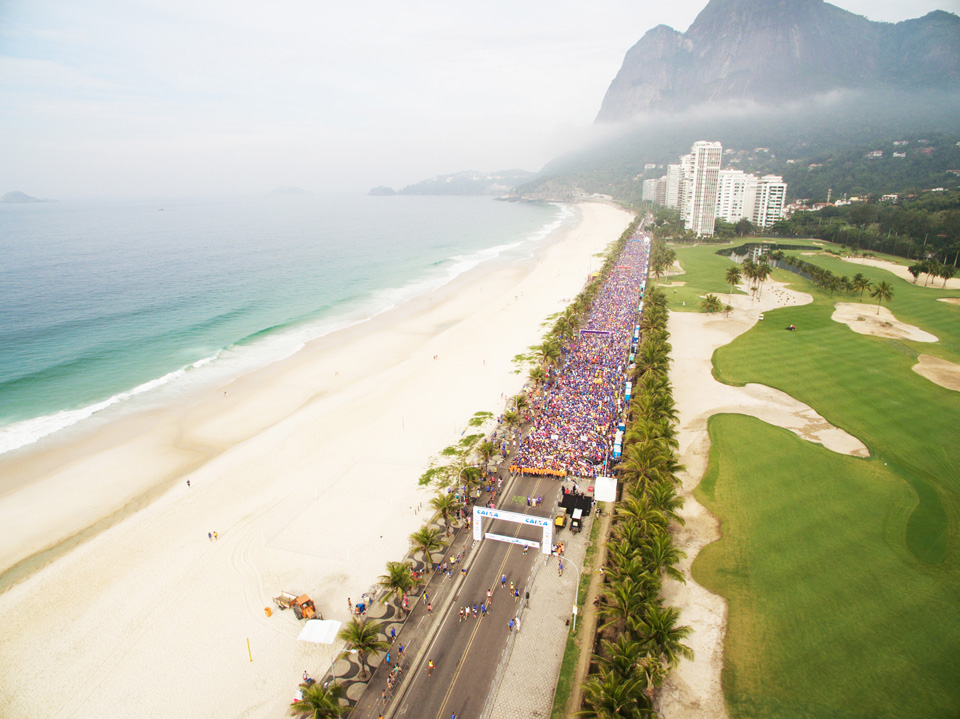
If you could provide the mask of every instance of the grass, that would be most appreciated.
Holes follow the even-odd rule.
[[[879,460],[861,460],[834,453],[803,440],[792,433],[739,414],[712,417],[709,427],[712,445],[707,475],[696,493],[699,500],[722,518],[723,539],[703,549],[693,565],[694,579],[728,599],[729,615],[723,682],[731,717],[955,717],[960,688],[960,642],[956,641],[960,615],[960,584],[956,571],[933,571],[904,550],[902,534],[904,520],[916,501],[910,487]]]
[[[696,579],[729,600],[729,626],[725,644],[724,691],[733,717],[957,717],[960,704],[960,535],[960,443],[955,441],[960,425],[960,394],[940,387],[911,371],[920,352],[960,362],[960,309],[935,299],[959,293],[916,286],[877,268],[850,264],[828,256],[804,256],[839,275],[861,272],[873,282],[885,280],[894,286],[895,300],[887,305],[898,318],[939,336],[938,344],[903,342],[860,335],[831,319],[834,302],[857,300],[846,295],[830,296],[796,275],[778,269],[773,276],[814,297],[813,304],[767,311],[765,320],[714,354],[714,371],[720,381],[739,385],[754,381],[786,391],[867,444],[873,458],[864,460],[840,456],[759,421],[734,414],[711,419],[712,450],[708,472],[696,493],[722,520],[723,540],[704,549],[693,566]],[[716,289],[730,261],[714,254],[716,247],[677,248],[691,298]],[[787,324],[796,324],[798,332],[784,332]]]

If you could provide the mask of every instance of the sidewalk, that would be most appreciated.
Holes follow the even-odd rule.
[[[583,530],[578,535],[565,530],[554,538],[565,544],[563,577],[559,576],[557,557],[550,557],[544,566],[542,559],[530,593],[529,606],[523,611],[521,633],[512,635],[508,641],[483,719],[515,719],[519,717],[550,717],[555,691],[570,626],[579,574],[567,560],[582,569],[591,530],[597,515],[593,512],[584,523]]]

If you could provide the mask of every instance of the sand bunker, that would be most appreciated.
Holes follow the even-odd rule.
[[[832,320],[846,324],[857,333],[893,339],[908,340],[922,342],[938,342],[937,337],[915,326],[899,321],[888,308],[880,306],[878,315],[876,306],[866,305],[859,303],[837,303]]]
[[[920,354],[918,363],[912,367],[913,371],[940,386],[955,391],[960,391],[960,365],[946,360],[928,355]]]
[[[949,297],[947,298],[942,298],[938,299],[938,301],[950,304],[956,305],[960,305],[960,298],[956,297]]]
[[[680,460],[687,469],[681,474],[684,505],[680,513],[685,522],[676,535],[677,546],[687,554],[679,566],[687,582],[665,581],[663,594],[668,604],[681,609],[680,623],[695,629],[687,642],[695,652],[694,660],[682,660],[665,684],[659,700],[661,714],[668,719],[687,717],[726,718],[727,711],[723,696],[721,676],[727,610],[725,600],[695,582],[689,568],[702,547],[720,538],[719,522],[691,494],[705,473],[709,454],[708,417],[720,413],[744,413],[792,431],[835,452],[864,457],[870,453],[860,440],[829,423],[811,407],[776,389],[753,383],[741,388],[723,384],[713,378],[712,356],[717,348],[727,344],[757,323],[760,314],[784,306],[807,304],[813,300],[810,295],[787,289],[784,284],[768,280],[759,298],[735,294],[729,300],[734,309],[728,316],[672,311],[669,322],[673,352],[671,375],[679,417],[678,434]]]
[[[914,283],[914,278],[909,272],[906,266],[883,260],[878,260],[866,258],[858,258],[842,257],[844,261],[856,264],[861,264],[875,267],[889,271],[904,280],[921,287],[926,286],[931,288],[944,289],[943,279],[933,278],[928,285],[923,285],[926,280],[926,275],[921,275],[922,279]],[[960,289],[960,278],[952,278],[946,281],[946,289]]]

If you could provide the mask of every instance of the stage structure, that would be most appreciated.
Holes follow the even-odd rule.
[[[474,505],[472,521],[473,525],[473,537],[475,541],[479,541],[483,538],[531,547],[539,547],[544,555],[550,555],[552,551],[553,525],[550,517],[541,517],[495,509],[491,509]],[[495,534],[488,532],[484,533],[482,523],[484,519],[494,519],[542,528],[542,539],[540,543],[535,541]]]

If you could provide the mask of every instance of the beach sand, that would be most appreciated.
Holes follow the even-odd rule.
[[[283,715],[304,670],[320,676],[340,648],[297,643],[300,625],[290,612],[263,612],[280,590],[309,593],[326,619],[348,620],[347,602],[373,586],[387,563],[406,554],[408,536],[428,518],[426,493],[416,484],[430,457],[460,437],[470,416],[478,410],[500,413],[505,395],[520,391],[527,373],[516,374],[512,358],[540,339],[545,317],[566,307],[601,261],[593,256],[621,234],[631,219],[627,212],[602,204],[577,205],[578,220],[547,241],[536,261],[476,269],[440,291],[355,327],[313,342],[292,357],[170,409],[158,410],[106,426],[64,444],[48,443],[0,462],[0,473],[12,479],[0,497],[0,526],[5,527],[0,566],[43,564],[34,554],[95,524],[88,538],[0,594],[2,677],[0,681],[0,715],[67,717],[254,717]],[[113,514],[119,520],[102,531],[95,523]],[[46,693],[51,685],[59,687],[57,698]]]
[[[775,308],[810,303],[812,296],[787,289],[784,284],[767,279],[760,299],[741,294],[726,299],[734,308],[728,315],[672,311],[669,316],[670,341],[673,348],[670,373],[679,420],[677,426],[680,461],[685,466],[680,493],[685,503],[680,513],[686,524],[677,528],[677,546],[687,554],[679,566],[687,583],[666,579],[663,594],[666,603],[681,609],[680,623],[694,628],[686,643],[695,651],[694,660],[682,660],[663,686],[659,708],[666,719],[722,719],[728,716],[721,681],[727,613],[725,600],[694,581],[690,568],[702,547],[721,538],[720,522],[695,499],[692,492],[701,481],[708,465],[710,442],[706,424],[710,416],[721,413],[741,413],[790,430],[833,451],[863,457],[869,454],[861,441],[829,423],[811,407],[778,390],[757,383],[739,387],[722,384],[713,377],[713,353],[755,325],[761,313],[766,313],[765,322],[776,321]]]

